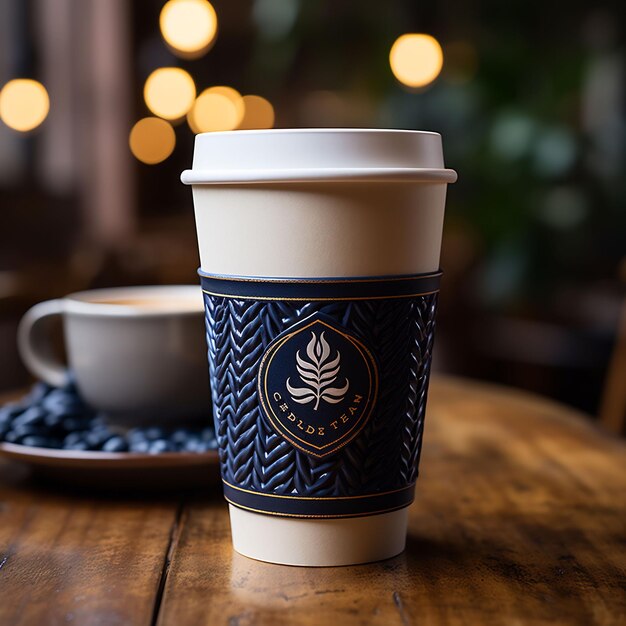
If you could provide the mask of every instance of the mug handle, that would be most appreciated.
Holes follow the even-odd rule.
[[[55,354],[50,336],[51,319],[62,316],[64,309],[64,303],[60,298],[39,303],[28,310],[22,318],[19,324],[17,337],[19,353],[25,365],[34,376],[53,386],[59,387],[64,385],[68,378],[68,369]]]

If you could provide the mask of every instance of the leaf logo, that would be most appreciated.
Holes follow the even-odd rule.
[[[293,387],[290,383],[290,376],[286,381],[286,386],[294,401],[301,404],[305,404],[315,401],[313,409],[317,411],[321,400],[331,404],[337,404],[343,400],[349,387],[349,382],[347,378],[344,387],[330,387],[336,380],[340,370],[340,362],[341,356],[338,350],[335,358],[331,359],[331,349],[322,332],[319,337],[312,331],[312,338],[307,345],[306,352],[309,360],[302,359],[299,349],[296,354],[296,367],[302,381],[307,387]]]

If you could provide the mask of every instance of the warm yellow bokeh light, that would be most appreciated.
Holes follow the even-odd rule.
[[[432,82],[439,74],[443,65],[443,54],[441,46],[434,37],[424,34],[406,34],[399,37],[392,46],[389,57],[390,66],[395,77],[402,83],[410,87],[422,87]]]
[[[148,78],[144,86],[144,99],[151,112],[160,117],[170,120],[176,120],[184,117],[193,106],[196,95],[195,83],[189,73],[180,68],[172,67],[165,67],[155,70]]]
[[[138,121],[133,127],[129,136],[129,144],[131,151],[136,158],[140,161],[147,164],[154,164],[162,162],[169,157],[174,149],[176,141],[175,133],[170,123],[162,119],[155,117],[147,117]]]
[[[268,129],[273,127],[275,116],[272,104],[266,99],[260,96],[254,95],[247,95],[242,98],[245,106],[245,111],[243,119],[238,128],[241,129]]]
[[[30,131],[40,125],[48,115],[50,104],[47,91],[41,83],[30,79],[14,79],[5,84],[0,93],[0,118],[6,125],[15,130],[22,132]]]
[[[216,86],[206,89],[202,94],[208,94],[210,93],[222,95],[230,100],[234,106],[237,112],[237,122],[236,127],[240,124],[243,119],[245,111],[245,106],[244,101],[240,93],[234,88],[226,86]]]
[[[223,94],[205,90],[197,99],[187,118],[190,127],[194,133],[217,131],[232,130],[236,128],[240,121],[239,111],[230,98]]]
[[[217,30],[217,17],[213,6],[205,0],[169,0],[162,8],[160,16],[160,29],[165,42],[177,53],[185,58],[196,58],[206,52],[214,41]]]

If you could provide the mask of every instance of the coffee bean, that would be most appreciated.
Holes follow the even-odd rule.
[[[71,432],[85,430],[89,429],[92,425],[90,418],[86,417],[61,417],[61,427],[67,432]]]
[[[199,437],[190,437],[185,444],[183,449],[188,452],[202,452],[202,442]]]
[[[63,443],[63,448],[73,448],[71,447],[78,443],[84,443],[87,447],[87,442],[85,441],[85,437],[86,433],[83,431],[79,431],[77,432],[71,432],[64,438]]]
[[[68,450],[77,451],[85,451],[89,450],[89,445],[84,441],[77,441],[77,442],[71,445],[67,446],[64,445],[64,449]]]
[[[47,448],[57,448],[61,442],[57,439],[49,438],[41,436],[36,436],[32,435],[21,438],[20,444],[27,446]]]
[[[129,442],[147,441],[144,430],[139,428],[135,428],[127,431],[126,437]]]
[[[114,435],[105,427],[100,429],[96,430],[87,431],[85,438],[85,440],[92,449],[97,449],[101,447],[104,443],[110,439]]]
[[[31,425],[20,425],[14,426],[7,433],[4,440],[10,443],[19,443],[23,437],[32,435],[35,436],[40,436],[45,435],[45,430]]]
[[[40,382],[34,385],[29,393],[24,400],[24,403],[28,405],[33,405],[37,404],[46,397],[49,392],[53,390],[53,387],[52,387],[46,383]]]
[[[107,440],[102,447],[102,450],[108,452],[126,452],[128,449],[128,445],[126,441],[120,436],[114,436]]]
[[[0,408],[0,424],[11,420],[21,414],[26,410],[26,407],[19,404],[8,404]]]
[[[137,453],[147,453],[151,444],[146,440],[139,440],[141,441],[130,442],[130,451]]]
[[[148,452],[151,454],[160,454],[166,452],[172,452],[176,451],[176,447],[170,442],[166,440],[162,439],[158,439],[151,442],[149,446]]]
[[[53,413],[47,413],[44,418],[44,422],[47,427],[54,429],[62,428],[63,416]]]
[[[184,445],[187,441],[191,433],[185,429],[178,429],[173,432],[169,438],[170,441],[178,446]]]
[[[63,395],[53,395],[54,391],[42,401],[41,406],[48,412],[53,414],[69,416],[78,416],[85,413],[85,406],[76,398],[69,398]]]
[[[12,425],[10,421],[0,421],[0,440],[3,440],[5,436],[11,429]]]
[[[163,438],[164,434],[163,429],[156,427],[149,427],[144,430],[144,434],[146,439],[150,441],[155,441],[155,440]]]
[[[8,443],[18,443],[18,439],[21,437],[12,430],[8,430],[5,434],[3,440]]]
[[[40,406],[32,406],[24,411],[21,415],[17,416],[13,421],[13,426],[40,426],[44,424],[46,413]]]
[[[171,431],[158,427],[133,428],[124,435],[117,434],[109,429],[106,418],[101,414],[97,414],[83,402],[78,393],[72,376],[62,388],[54,388],[42,383],[36,384],[26,398],[21,402],[0,408],[0,441],[45,447],[56,447],[68,450],[101,450],[109,452],[127,452],[158,454],[178,451],[199,452],[215,449],[217,445],[214,428],[210,426],[200,429],[179,428]]]

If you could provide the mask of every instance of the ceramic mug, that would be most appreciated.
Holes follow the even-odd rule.
[[[270,562],[310,566],[344,565],[388,558],[404,550],[407,530],[407,508],[413,500],[421,446],[440,273],[439,260],[447,184],[456,181],[456,173],[444,167],[441,138],[436,132],[345,129],[290,129],[197,134],[192,169],[183,172],[182,181],[192,186],[207,322],[207,333],[215,418],[225,496],[229,504],[234,549],[245,555]]]
[[[31,308],[21,320],[18,331],[18,346],[23,361],[34,376],[54,386],[61,386],[67,379],[69,369],[73,372],[79,392],[88,404],[115,420],[130,424],[153,423],[165,420],[191,419],[210,415],[210,398],[202,298],[197,286],[177,285],[173,286],[149,286],[102,289],[73,293],[63,298],[42,302]],[[63,322],[67,365],[62,362],[53,349],[51,320],[60,316]]]

